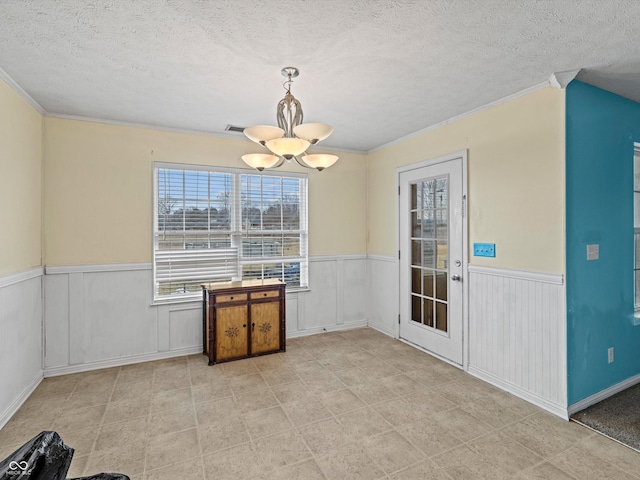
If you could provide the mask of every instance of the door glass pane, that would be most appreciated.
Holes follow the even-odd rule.
[[[448,212],[441,210],[435,210],[435,218],[437,219],[436,226],[436,232],[437,232],[436,236],[438,240],[448,240]]]
[[[423,245],[422,266],[429,268],[436,268],[436,242],[432,241],[423,241]]]
[[[436,272],[436,294],[435,296],[437,299],[447,301],[447,291],[448,283],[447,274],[442,272]]]
[[[411,300],[412,304],[411,315],[411,319],[415,322],[422,323],[422,300],[420,296],[411,295]]]
[[[421,269],[417,268],[412,268],[412,287],[411,292],[417,294],[421,294],[422,292],[421,275]]]
[[[422,250],[422,242],[419,240],[412,240],[411,243],[412,249],[412,253],[411,264],[415,266],[419,266],[423,263],[421,262]]]
[[[444,270],[448,268],[448,242],[444,241],[437,241],[437,249],[436,268]]]
[[[435,203],[435,207],[440,209],[441,208],[448,209],[448,178],[441,178],[436,180]]]
[[[435,191],[435,180],[429,180],[427,181],[423,181],[422,185],[423,189],[422,208],[426,209],[430,209],[435,208],[435,197],[434,199]]]
[[[431,327],[435,326],[434,325],[434,321],[433,300],[428,299],[424,299],[424,325]]]
[[[420,238],[421,236],[421,227],[422,223],[420,217],[419,219],[419,215],[421,215],[421,212],[412,212],[411,215],[411,223],[412,227],[411,236],[415,238]]]
[[[435,239],[435,223],[434,210],[424,210],[422,213],[422,238],[427,239]]]
[[[435,302],[436,306],[436,329],[445,332],[447,331],[448,322],[447,315],[447,303]]]
[[[410,189],[411,187],[411,207],[409,207],[413,210],[417,209],[421,202],[420,196],[421,196],[420,184],[411,184]]]
[[[422,293],[424,296],[434,298],[434,270],[424,269],[423,272],[423,291]]]

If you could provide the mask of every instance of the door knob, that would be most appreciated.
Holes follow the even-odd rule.
[[[451,280],[456,281],[461,281],[461,276],[459,275],[452,275],[451,278]]]

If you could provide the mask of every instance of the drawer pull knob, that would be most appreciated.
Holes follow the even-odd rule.
[[[264,293],[265,298],[267,295],[267,293]]]
[[[243,328],[246,328],[246,324],[243,324]]]
[[[232,296],[231,295],[230,300],[233,300],[234,297]]]
[[[256,322],[252,323],[252,332],[253,332],[255,327],[255,323]]]

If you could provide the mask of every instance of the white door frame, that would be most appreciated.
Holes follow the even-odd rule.
[[[468,208],[467,167],[467,149],[449,154],[396,168],[396,208],[396,250],[399,257],[401,240],[400,221],[401,216],[400,207],[400,174],[415,169],[426,167],[460,158],[462,162],[462,194],[463,198],[458,200],[463,204],[462,235],[463,239],[462,254],[463,289],[462,330],[463,341],[462,368],[467,371],[469,352],[469,310],[469,301],[468,248],[469,243],[468,234],[468,219],[469,215]],[[397,283],[397,291],[398,319],[400,319],[400,309],[401,303],[400,282]],[[395,330],[395,338],[400,339],[400,324],[398,320]],[[437,357],[446,362],[458,367],[460,366],[431,352],[424,351]],[[400,276],[401,260],[398,260],[398,279]],[[410,345],[419,348],[415,344]]]

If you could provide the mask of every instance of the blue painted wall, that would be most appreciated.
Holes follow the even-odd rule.
[[[568,404],[574,403],[640,373],[640,326],[633,326],[634,297],[633,264],[634,260],[633,237],[633,141],[640,142],[640,104],[578,81],[572,81],[566,89],[566,251]],[[600,244],[600,260],[586,261],[586,244]],[[607,361],[607,350],[610,346],[615,348],[615,361],[610,365]]]

